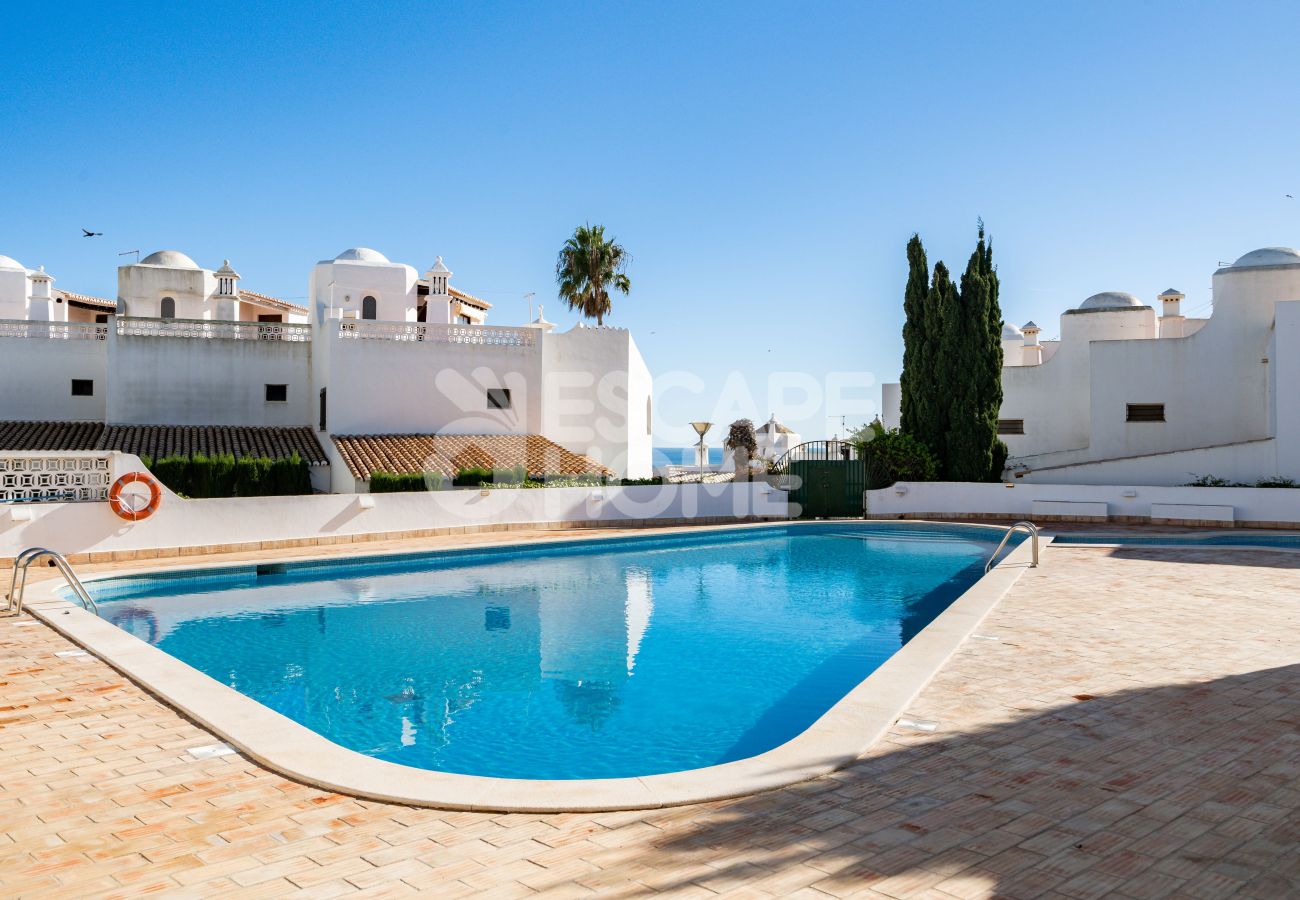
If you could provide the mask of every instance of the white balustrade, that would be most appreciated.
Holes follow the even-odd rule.
[[[110,483],[110,453],[34,453],[10,454],[0,452],[0,503],[90,501],[103,501],[107,499]]]
[[[0,320],[0,338],[18,338],[64,340],[91,340],[104,341],[107,337],[107,325],[94,323],[73,323],[25,320]]]
[[[311,338],[311,326],[303,323],[278,323],[219,320],[196,320],[118,317],[116,323],[118,336],[149,337],[166,337],[196,339],[248,340],[287,342],[309,342]]]
[[[483,326],[434,323],[386,322],[366,320],[348,320],[339,322],[338,336],[342,339],[468,345],[534,348],[537,342],[537,329],[524,327]]]

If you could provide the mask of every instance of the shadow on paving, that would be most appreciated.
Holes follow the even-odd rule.
[[[1077,700],[1070,705],[989,728],[881,752],[827,778],[714,806],[691,808],[691,820],[638,854],[638,861],[664,875],[652,883],[657,890],[684,890],[694,882],[714,889],[749,884],[782,896],[809,885],[839,896],[868,888],[902,898],[936,887],[946,896],[1036,897],[1055,890],[1072,897],[1161,897],[1173,892],[1202,897],[1244,896],[1271,898],[1295,896],[1300,880],[1300,664],[1200,683],[1136,690]]]
[[[1261,550],[1228,546],[1199,546],[1191,545],[1174,549],[1135,546],[1112,548],[1106,555],[1114,559],[1191,564],[1244,566],[1277,570],[1300,570],[1300,553],[1293,550]],[[1292,590],[1300,597],[1300,583],[1295,583]],[[1087,545],[1063,545],[1063,548],[1071,549]]]

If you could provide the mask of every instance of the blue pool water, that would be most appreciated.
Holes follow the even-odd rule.
[[[346,747],[382,759],[427,769],[502,777],[559,779],[634,776],[690,769],[748,757],[782,744],[804,730],[977,580],[1000,532],[960,526],[819,523],[679,536],[647,537],[320,563],[248,567],[225,571],[94,582],[91,588],[105,618],[212,677]]]

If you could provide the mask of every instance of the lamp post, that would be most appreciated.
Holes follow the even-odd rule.
[[[692,422],[691,425],[697,433],[699,437],[699,441],[696,446],[696,465],[703,471],[708,465],[708,448],[704,439],[705,435],[712,426],[712,422]]]

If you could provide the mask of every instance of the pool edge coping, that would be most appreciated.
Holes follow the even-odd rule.
[[[526,780],[436,772],[377,759],[337,744],[59,596],[61,584],[56,578],[33,586],[28,610],[38,619],[94,655],[150,694],[267,769],[313,787],[378,801],[455,810],[528,813],[593,812],[650,809],[730,799],[795,784],[829,774],[851,764],[874,746],[1028,568],[1032,543],[1025,539],[918,633],[800,734],[762,754],[728,763],[671,773],[625,778],[554,780]],[[149,568],[89,575],[85,581],[135,577],[191,569],[203,571],[249,565],[245,563]],[[798,526],[801,522],[789,522],[683,527],[681,532]],[[619,539],[607,536],[565,537],[554,542],[601,542]],[[483,545],[485,550],[537,545],[536,540]],[[1000,525],[932,522],[928,524],[1004,530]],[[347,558],[397,555],[380,551]],[[322,554],[319,560],[337,559],[336,554]],[[1042,544],[1051,545],[1052,537],[1044,534]],[[900,528],[919,524],[908,519]]]

